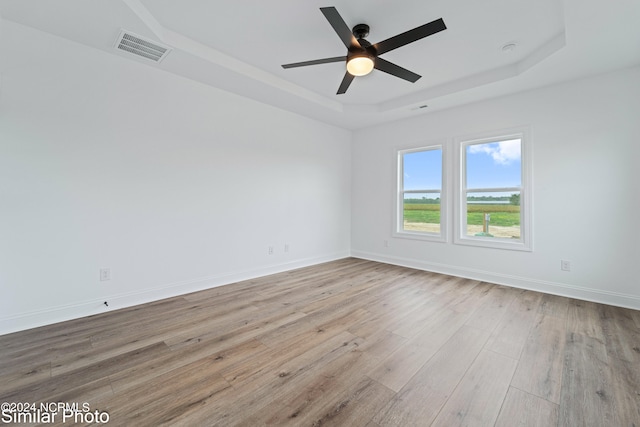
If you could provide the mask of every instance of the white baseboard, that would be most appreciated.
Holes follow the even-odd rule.
[[[427,262],[422,260],[410,259],[362,251],[352,250],[351,257],[358,258],[401,266],[466,278],[523,289],[588,301],[638,310],[640,310],[640,298],[636,296],[571,285],[497,273],[445,264]]]
[[[0,318],[0,335],[11,333],[33,328],[102,313],[117,309],[124,308],[199,291],[251,279],[349,257],[349,252],[341,252],[327,255],[296,260],[251,270],[231,272],[179,282],[166,284],[147,289],[105,297],[98,300],[82,301],[74,304],[62,305],[42,310],[38,310]],[[109,306],[103,305],[106,300]]]

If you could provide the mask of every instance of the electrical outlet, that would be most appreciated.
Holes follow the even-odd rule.
[[[287,253],[289,252],[289,245],[288,243],[284,245],[284,252]]]
[[[564,271],[570,271],[571,269],[571,262],[567,260],[561,260],[561,270]]]
[[[268,249],[268,253],[269,255],[273,255],[274,253],[274,248],[273,246],[269,246]]]
[[[100,281],[108,281],[111,279],[110,268],[102,268],[104,269],[100,269]]]
[[[383,246],[386,248],[390,247],[389,246],[388,240],[384,240],[383,242]]]

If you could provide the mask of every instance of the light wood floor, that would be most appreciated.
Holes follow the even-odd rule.
[[[640,312],[356,259],[346,259],[122,310],[0,337],[0,402],[88,402],[91,409],[109,412],[110,425],[326,426],[640,426]]]

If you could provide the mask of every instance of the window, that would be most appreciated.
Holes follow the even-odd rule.
[[[525,131],[486,138],[458,141],[460,158],[459,189],[456,208],[456,224],[455,243],[506,249],[531,250],[530,225],[530,180],[528,147],[530,145]]]
[[[395,235],[399,237],[405,237],[429,240],[444,241],[446,236],[444,228],[445,208],[443,197],[443,153],[442,146],[438,145],[415,149],[398,151],[398,186]]]

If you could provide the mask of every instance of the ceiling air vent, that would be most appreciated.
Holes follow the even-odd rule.
[[[170,52],[171,48],[163,46],[127,31],[122,30],[116,42],[116,48],[130,53],[139,56],[149,59],[157,63],[161,62],[168,53]]]

